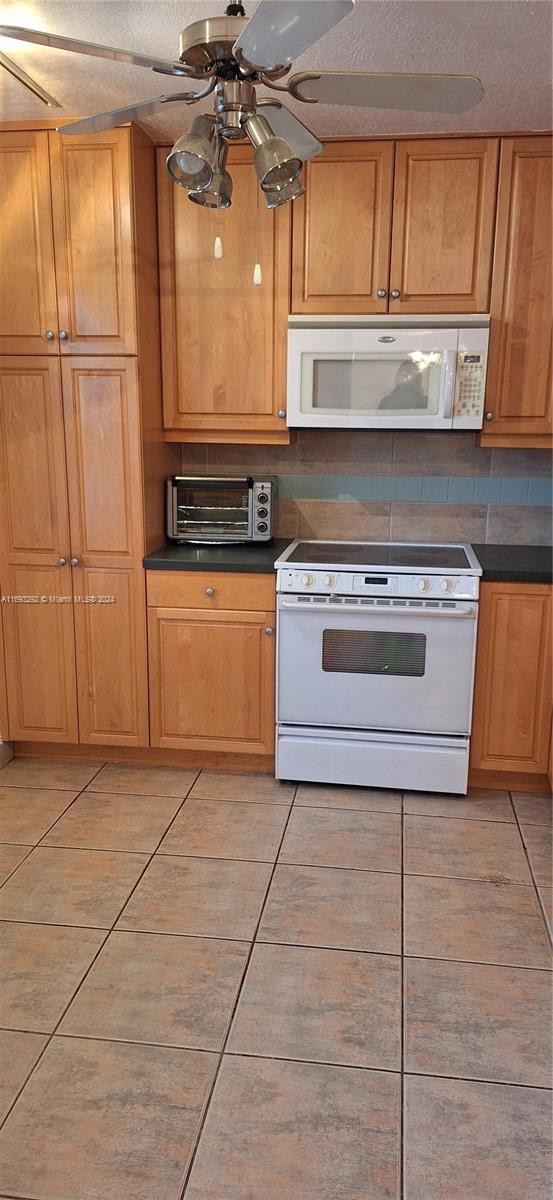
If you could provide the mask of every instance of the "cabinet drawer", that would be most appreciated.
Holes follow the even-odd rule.
[[[147,602],[149,607],[171,607],[258,611],[273,610],[275,606],[275,578],[273,574],[239,574],[221,572],[147,571]]]

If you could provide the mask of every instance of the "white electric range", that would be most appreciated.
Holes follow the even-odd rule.
[[[277,723],[276,777],[283,779],[401,789],[466,793],[467,785],[478,608],[480,565],[470,545],[309,541],[296,540],[277,558]]]

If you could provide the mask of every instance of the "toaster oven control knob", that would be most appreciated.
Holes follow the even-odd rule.
[[[455,589],[455,581],[448,578],[444,578],[441,582],[440,586],[442,591],[445,593],[452,593]]]
[[[324,586],[333,589],[336,587],[336,577],[332,575],[328,575],[324,577],[323,582]]]
[[[266,493],[262,492],[258,495],[258,504],[262,504],[263,505],[267,503],[268,499],[268,497]]]
[[[315,581],[313,574],[304,574],[301,581],[303,586],[308,587],[312,587]]]
[[[431,581],[427,578],[421,578],[418,582],[417,586],[419,590],[423,592],[427,592],[431,590],[432,585]]]
[[[258,509],[257,514],[258,518],[266,518],[268,514],[268,513],[267,509],[262,507]]]
[[[263,521],[258,521],[257,526],[257,532],[262,533],[263,533],[267,532],[268,528],[267,523]]]

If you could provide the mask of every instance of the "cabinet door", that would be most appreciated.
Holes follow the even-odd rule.
[[[489,305],[497,173],[498,143],[496,139],[467,139],[407,140],[396,144],[396,152],[390,286],[390,312],[442,313],[487,312]],[[395,290],[399,295],[392,299]]]
[[[25,359],[6,358],[0,361],[0,571],[10,738],[23,740],[77,742],[77,718],[74,641],[65,456],[59,360],[35,358]]]
[[[86,743],[148,745],[144,571],[142,567],[143,543],[139,403],[136,359],[84,359],[64,360],[62,364],[71,533],[75,603],[75,633],[78,671],[79,741]]]
[[[58,324],[56,300],[48,148],[47,132],[18,131],[0,133],[0,227],[2,231],[2,250],[0,256],[0,354],[59,354],[57,335]],[[53,335],[49,341],[45,336],[47,331]]]
[[[136,354],[136,327],[134,301],[134,274],[132,232],[132,203],[130,185],[130,134],[128,129],[116,129],[105,133],[78,137],[49,133],[58,302],[60,330],[68,335],[59,341],[62,353],[107,354]]]
[[[392,142],[340,142],[327,144],[322,155],[307,163],[305,168],[306,196],[294,203],[292,216],[293,234],[292,313],[375,313],[387,311],[394,146]]]
[[[493,420],[485,426],[483,443],[510,445],[550,445],[552,429],[552,309],[552,137],[522,137],[502,142],[496,247],[491,310],[492,316],[486,401],[486,407],[493,415]]]
[[[152,746],[247,753],[273,753],[275,732],[274,715],[274,637],[266,632],[274,629],[275,612],[210,612],[190,609],[150,608],[148,612],[149,633],[150,703]]]
[[[471,767],[476,769],[546,775],[548,767],[551,718],[551,587],[546,585],[528,585],[484,583],[481,590],[471,753]]]
[[[235,148],[228,156],[233,182],[232,206],[218,215],[189,201],[186,191],[172,183],[165,166],[166,150],[158,151],[158,202],[159,208],[164,425],[182,441],[221,442],[289,442],[289,435],[279,411],[285,411],[285,369],[289,284],[289,255],[290,203],[275,211],[268,211],[259,190],[249,149]],[[214,260],[213,249],[217,230],[223,243],[223,259]],[[258,257],[262,270],[262,285],[253,285],[253,269]]]

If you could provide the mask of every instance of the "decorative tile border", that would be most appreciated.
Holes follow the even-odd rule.
[[[551,506],[553,502],[553,480],[549,478],[483,476],[349,475],[281,474],[278,479],[278,497],[283,500],[317,500],[394,502],[407,503],[494,504],[524,506]]]

